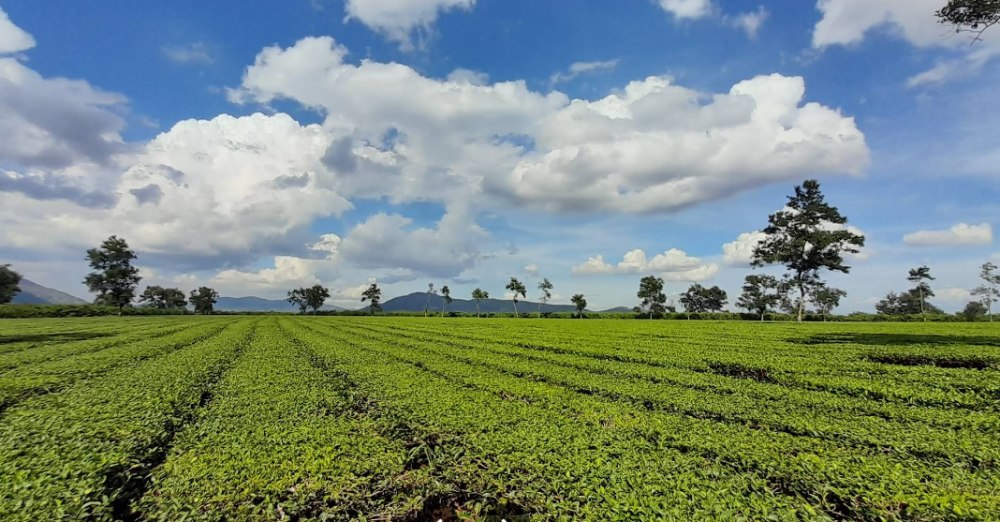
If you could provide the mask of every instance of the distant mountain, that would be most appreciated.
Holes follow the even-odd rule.
[[[631,307],[620,306],[601,311],[598,313],[630,313],[634,310]]]
[[[382,304],[384,312],[422,312],[428,304],[428,295],[424,292],[417,292],[391,299]],[[511,300],[486,299],[479,302],[479,309],[481,313],[513,313],[515,309]],[[461,299],[455,299],[447,307],[448,312],[457,312],[476,313],[476,301]],[[571,305],[559,305],[545,304],[541,306],[542,313],[567,312],[575,312],[575,307]],[[444,304],[444,298],[439,295],[431,294],[428,309],[433,312],[440,313]],[[526,301],[519,301],[517,309],[521,313],[538,313],[538,303]]]
[[[267,299],[251,296],[247,297],[219,297],[214,307],[217,311],[254,312],[298,312],[298,308],[285,300]],[[343,308],[332,305],[325,305],[320,310],[343,310]]]
[[[27,279],[22,279],[19,284],[21,292],[13,297],[12,304],[61,304],[66,305],[89,304],[84,300],[58,290],[42,286]]]

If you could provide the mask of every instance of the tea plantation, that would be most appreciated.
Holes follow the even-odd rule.
[[[217,520],[1000,520],[1000,324],[809,324],[681,321],[458,319],[260,316],[186,317],[7,320],[0,322],[0,520]]]

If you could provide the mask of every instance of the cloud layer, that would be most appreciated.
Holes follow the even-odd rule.
[[[993,234],[992,227],[989,223],[975,224],[958,223],[947,230],[922,230],[905,235],[903,239],[906,244],[918,246],[951,246],[974,245],[984,245],[991,244],[993,240]]]

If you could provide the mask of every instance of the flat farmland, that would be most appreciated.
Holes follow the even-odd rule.
[[[0,520],[247,520],[1000,520],[1000,324],[801,324],[741,322],[268,316],[0,320]]]

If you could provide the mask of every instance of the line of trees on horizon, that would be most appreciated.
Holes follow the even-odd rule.
[[[769,216],[764,238],[753,250],[751,266],[783,265],[787,272],[781,278],[765,274],[750,274],[745,277],[741,292],[734,305],[764,319],[768,313],[779,310],[803,321],[810,305],[825,319],[847,294],[844,290],[831,287],[819,276],[823,270],[849,273],[850,269],[844,262],[844,254],[858,253],[865,242],[864,237],[849,230],[846,217],[826,202],[817,180],[808,180],[796,187],[783,209]],[[87,250],[86,259],[92,270],[83,281],[95,296],[95,304],[117,307],[120,316],[135,300],[146,306],[162,310],[182,310],[190,304],[198,314],[212,314],[220,294],[204,285],[186,295],[180,289],[149,286],[137,297],[136,290],[141,280],[135,261],[137,256],[124,239],[113,235],[96,248]],[[890,316],[919,315],[926,321],[927,314],[943,314],[942,310],[928,301],[934,294],[929,282],[934,280],[929,267],[925,265],[910,270],[906,279],[916,286],[901,293],[891,292],[875,305],[877,313]],[[1000,274],[995,264],[988,262],[981,265],[980,276],[984,283],[969,292],[974,298],[960,314],[971,320],[986,316],[993,320],[992,305],[1000,300]],[[664,279],[649,274],[641,278],[636,296],[641,302],[632,310],[650,319],[677,310],[664,293]],[[722,312],[729,301],[727,292],[716,285],[708,288],[696,283],[678,297],[686,313]],[[318,313],[331,294],[328,288],[318,284],[288,291],[286,300],[303,312]],[[7,265],[0,265],[0,304],[9,303],[20,290],[21,276]],[[442,299],[440,315],[444,316],[453,301],[451,289],[446,284],[438,290],[429,282],[423,316],[429,315],[432,296],[440,295]],[[518,302],[527,298],[528,288],[517,277],[511,277],[505,287],[512,301],[515,317],[519,317]],[[371,315],[382,311],[381,288],[373,281],[361,296]],[[542,307],[552,299],[553,283],[544,276],[538,284],[537,316],[542,317]],[[587,305],[586,295],[579,293],[571,297],[577,317],[582,317]],[[480,302],[490,298],[489,292],[476,287],[471,293],[478,318]]]

